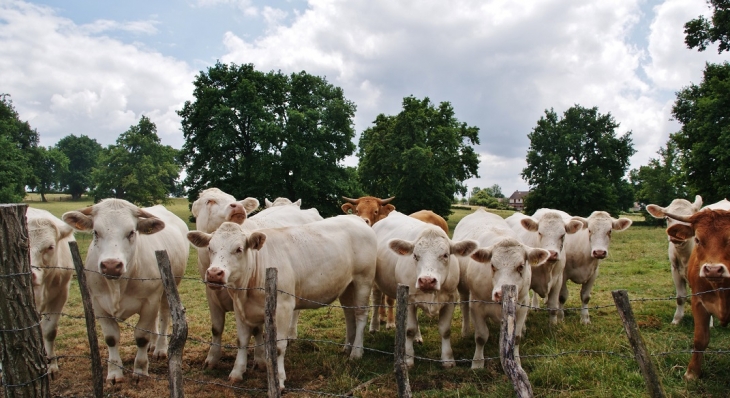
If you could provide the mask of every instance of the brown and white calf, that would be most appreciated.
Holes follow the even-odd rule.
[[[28,207],[26,214],[28,228],[33,289],[36,308],[41,316],[41,327],[44,345],[49,362],[48,372],[52,380],[58,377],[59,369],[54,347],[61,313],[68,297],[70,283],[74,270],[73,260],[69,246],[69,242],[74,241],[73,229],[47,211]]]
[[[727,243],[730,239],[730,212],[723,210],[715,210],[707,209],[689,216],[677,215],[670,213],[664,213],[668,217],[683,223],[673,225],[666,230],[671,239],[681,240],[694,239],[695,245],[688,262],[688,281],[694,295],[691,301],[691,307],[694,320],[694,329],[693,352],[684,377],[685,381],[700,378],[703,353],[709,344],[711,316],[715,316],[723,327],[730,323],[730,253],[727,249]]]
[[[533,270],[530,287],[535,293],[532,303],[535,308],[539,306],[538,296],[544,298],[549,311],[549,323],[554,324],[563,319],[559,314],[559,302],[560,288],[564,282],[563,277],[566,259],[564,244],[568,236],[572,236],[584,226],[580,221],[572,220],[565,220],[557,211],[550,209],[540,209],[531,217],[516,212],[505,220],[516,233],[521,242],[530,247],[535,247],[547,250],[551,254],[543,266]]]
[[[248,231],[241,225],[225,222],[212,234],[197,231],[189,232],[188,238],[195,246],[210,253],[211,265],[205,275],[210,287],[226,287],[233,300],[239,341],[247,343],[253,335],[258,343],[254,351],[256,364],[265,367],[262,343],[262,330],[264,322],[265,294],[263,289],[266,268],[273,267],[278,269],[276,318],[279,386],[283,390],[286,378],[284,359],[287,346],[287,335],[294,310],[318,308],[339,298],[344,310],[346,323],[346,351],[352,360],[360,358],[363,352],[363,333],[367,320],[369,296],[374,279],[377,243],[374,231],[357,216],[343,215],[299,226]],[[231,381],[240,381],[247,366],[247,346],[238,348],[237,358],[229,377]]]
[[[162,206],[140,208],[122,199],[105,199],[94,205],[81,210],[64,213],[62,220],[77,230],[93,232],[93,239],[88,249],[85,266],[94,312],[101,326],[108,348],[109,356],[107,380],[114,382],[123,381],[122,361],[119,354],[120,333],[118,321],[123,321],[136,314],[140,315],[134,331],[137,348],[133,371],[135,380],[141,375],[148,375],[148,346],[155,357],[166,357],[168,348],[167,331],[170,320],[169,304],[163,288],[156,259],[155,250],[166,250],[170,260],[172,272],[179,284],[188,260],[189,245],[185,238],[188,231],[186,223]],[[157,333],[156,341],[150,344],[153,333]]]
[[[470,315],[475,327],[475,341],[476,347],[471,368],[484,368],[484,346],[489,336],[486,320],[490,317],[497,325],[501,323],[502,285],[515,285],[517,293],[516,326],[515,357],[519,362],[519,343],[524,331],[524,327],[530,301],[529,292],[533,268],[540,268],[551,255],[547,250],[529,247],[520,242],[515,233],[501,216],[488,212],[482,207],[459,221],[454,231],[454,240],[475,240],[480,247],[469,257],[459,257],[460,272],[459,291],[462,303],[462,335],[466,335]]]
[[[279,205],[263,210],[250,218],[246,216],[260,206],[256,198],[246,198],[238,202],[233,195],[228,194],[217,188],[210,188],[201,192],[198,199],[193,204],[191,210],[196,219],[196,229],[201,232],[212,233],[224,222],[229,221],[243,224],[244,228],[250,231],[258,229],[297,225],[323,220],[316,209],[303,210],[297,205]],[[205,288],[211,319],[212,341],[204,366],[212,368],[217,364],[221,356],[221,349],[222,335],[225,325],[225,313],[234,311],[233,302],[230,295],[225,290]],[[197,250],[198,267],[201,278],[205,279],[206,273],[210,265],[210,258],[208,250]],[[293,328],[290,332],[290,338],[296,338],[296,319],[292,324]],[[244,346],[248,342],[241,342]]]
[[[381,220],[373,227],[377,237],[377,268],[375,283],[380,291],[391,297],[396,297],[398,284],[404,284],[409,286],[406,344],[406,362],[409,367],[414,364],[413,343],[418,331],[416,308],[420,308],[430,316],[439,315],[439,332],[442,340],[441,357],[445,368],[456,366],[450,341],[450,330],[459,279],[459,265],[456,257],[470,255],[477,247],[477,242],[470,240],[453,242],[443,230],[438,227],[394,211],[388,217]],[[379,319],[374,315],[371,321],[370,329],[375,330]],[[383,304],[375,301],[375,305]]]

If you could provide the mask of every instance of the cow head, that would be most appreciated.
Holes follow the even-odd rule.
[[[730,271],[727,267],[730,263],[730,254],[726,249],[728,240],[730,240],[730,212],[723,210],[711,210],[707,209],[689,216],[677,215],[670,213],[666,213],[667,217],[683,222],[671,226],[667,229],[667,233],[671,238],[679,240],[686,240],[694,237],[694,248],[690,260],[690,270],[696,269],[693,265],[699,266],[699,277],[715,283],[726,281],[730,278]]]
[[[69,225],[81,231],[91,231],[93,235],[93,240],[89,249],[95,251],[98,255],[99,272],[108,278],[117,278],[128,271],[128,267],[132,264],[136,256],[138,234],[154,234],[165,228],[165,223],[151,214],[124,200],[118,199],[105,199],[97,204],[78,211],[71,211],[63,214],[62,219]]]
[[[43,218],[28,218],[28,233],[30,248],[30,258],[32,277],[32,282],[36,305],[40,306],[43,301],[45,293],[43,287],[44,269],[48,267],[56,267],[60,266],[58,256],[59,244],[67,244],[63,240],[70,237],[73,233],[73,229],[67,225],[59,226],[51,220]]]
[[[539,246],[544,249],[548,250],[550,254],[548,261],[557,261],[562,254],[566,234],[573,234],[583,228],[583,223],[576,220],[565,221],[559,213],[552,211],[544,213],[538,221],[530,217],[523,218],[520,222],[523,228],[529,231],[538,233]]]
[[[293,202],[287,198],[282,197],[278,197],[272,202],[265,198],[265,208],[268,208],[276,206],[295,205],[299,207],[301,207],[301,199],[300,199],[295,202]]]
[[[584,225],[584,229],[588,232],[590,242],[591,256],[596,259],[604,259],[608,254],[608,247],[610,243],[612,231],[622,231],[628,229],[633,222],[627,218],[622,218],[616,219],[611,217],[609,213],[601,211],[595,211],[587,218],[573,217],[574,220],[580,220]]]
[[[411,257],[416,270],[417,277],[415,287],[424,292],[432,292],[440,290],[442,282],[449,276],[450,261],[457,261],[451,255],[464,257],[470,255],[478,246],[477,242],[470,240],[458,242],[452,242],[440,228],[430,224],[426,225],[415,241],[411,242],[399,239],[393,239],[388,242],[389,248],[398,255]]]
[[[343,196],[342,198],[348,202],[342,205],[341,208],[345,214],[354,214],[364,219],[368,225],[372,227],[376,222],[386,217],[391,212],[395,210],[395,206],[388,203],[396,197],[392,197],[385,199],[381,199],[370,196],[363,197],[356,199],[348,198]]]
[[[675,199],[666,207],[661,207],[650,203],[646,208],[647,212],[656,218],[662,219],[666,219],[668,228],[678,223],[682,223],[682,222],[666,216],[667,212],[675,215],[690,216],[699,211],[702,207],[703,202],[701,195],[696,195],[694,203],[690,203],[688,200],[682,199]],[[669,241],[676,245],[692,245],[692,240],[691,239],[679,241],[668,236]]]
[[[192,231],[187,234],[187,238],[193,245],[202,250],[207,248],[212,263],[205,273],[205,281],[210,289],[219,290],[225,286],[230,287],[247,286],[250,275],[246,269],[248,264],[252,264],[252,251],[261,249],[266,241],[266,234],[258,232],[246,232],[239,224],[231,222],[224,222],[216,231],[211,234],[199,231]]]
[[[521,291],[526,292],[530,287],[532,268],[538,267],[546,262],[550,256],[549,250],[528,247],[517,240],[512,238],[506,238],[489,247],[477,249],[470,257],[475,261],[490,266],[492,273],[493,289],[490,295],[494,301],[502,301],[502,285],[516,285],[518,297]]]
[[[236,201],[234,197],[224,192],[217,188],[210,188],[201,192],[198,199],[194,202],[191,208],[191,212],[196,219],[196,227],[199,231],[212,232],[225,221],[230,221],[241,223],[245,220],[247,214],[259,207],[259,202],[256,198],[249,197],[240,201]]]

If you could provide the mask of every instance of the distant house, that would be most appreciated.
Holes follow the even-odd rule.
[[[521,191],[515,190],[509,198],[509,205],[518,211],[524,211],[524,198],[530,191]]]

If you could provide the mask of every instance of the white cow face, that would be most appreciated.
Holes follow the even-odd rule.
[[[191,212],[196,219],[196,228],[200,231],[208,232],[209,233],[214,231],[224,222],[229,221],[241,223],[245,220],[247,215],[259,206],[259,200],[250,197],[237,202],[233,196],[226,193],[217,188],[210,188],[201,192],[198,199],[194,202],[191,208]]]
[[[164,222],[151,214],[124,200],[118,199],[106,199],[95,205],[78,211],[67,212],[63,216],[63,221],[79,230],[91,232],[94,238],[88,250],[94,252],[98,261],[99,272],[108,278],[117,278],[128,272],[128,268],[135,258],[138,234],[154,234],[165,228]]]
[[[538,232],[539,246],[542,248],[548,250],[550,254],[549,261],[556,261],[562,253],[566,234],[572,234],[580,230],[584,225],[580,222],[575,220],[565,221],[559,213],[553,212],[547,212],[537,221],[531,218],[525,218],[521,220],[521,225],[529,231]]]
[[[587,227],[591,249],[591,257],[598,259],[604,259],[608,253],[608,247],[610,243],[612,231],[623,231],[630,227],[632,221],[627,218],[614,219],[607,212],[599,211],[595,211],[586,219],[582,219],[578,217],[574,217],[574,219],[580,219],[587,224]]]
[[[272,202],[265,198],[265,208],[268,208],[278,206],[294,205],[300,207],[301,207],[301,199],[300,199],[295,202],[293,202],[287,198],[282,197],[278,197]]]
[[[657,205],[651,204],[646,207],[646,209],[654,218],[666,219],[668,229],[674,225],[679,224],[689,225],[689,224],[667,217],[665,213],[668,213],[685,216],[690,216],[699,211],[702,207],[703,201],[700,195],[696,195],[694,204],[684,199],[675,199],[666,207],[661,207]],[[668,236],[670,242],[679,247],[687,245],[692,245],[692,240],[678,240]]]
[[[248,283],[242,280],[248,275],[247,268],[254,250],[260,250],[265,243],[266,235],[259,232],[250,233],[243,230],[237,223],[225,222],[212,234],[196,231],[188,232],[187,238],[195,246],[200,249],[207,249],[212,262],[205,275],[205,281],[210,289],[219,290],[226,286],[241,286]]]
[[[51,267],[58,267],[58,246],[60,241],[68,237],[73,233],[73,229],[67,226],[59,227],[51,220],[40,218],[28,219],[28,226],[30,249],[30,256],[32,279],[36,304],[40,305],[43,299],[44,294],[43,289],[44,268]]]
[[[517,289],[517,296],[522,291],[526,292],[530,287],[532,268],[544,264],[550,256],[550,252],[544,249],[532,248],[523,244],[515,239],[510,238],[502,240],[490,247],[477,249],[471,256],[473,260],[491,268],[492,276],[492,288],[491,296],[494,301],[502,301],[502,285],[515,285]]]
[[[417,278],[415,288],[425,292],[439,291],[443,282],[449,274],[450,261],[455,261],[450,255],[463,256],[469,256],[477,247],[477,242],[469,240],[458,242],[452,242],[442,229],[432,225],[427,225],[416,240],[412,242],[399,239],[392,239],[389,243],[389,247],[397,254],[404,256],[411,256],[416,270]]]

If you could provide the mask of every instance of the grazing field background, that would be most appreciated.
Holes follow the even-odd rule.
[[[521,344],[522,364],[538,397],[645,397],[647,392],[611,296],[611,290],[627,289],[634,313],[668,397],[726,397],[730,386],[730,357],[720,352],[730,349],[730,332],[724,327],[713,328],[701,380],[688,383],[682,379],[692,348],[693,321],[688,303],[683,321],[677,327],[670,324],[675,309],[674,290],[667,258],[667,239],[663,228],[640,225],[641,216],[628,216],[636,222],[627,231],[614,233],[608,258],[602,262],[590,305],[591,325],[580,325],[578,310],[567,311],[564,323],[550,327],[546,311],[531,311],[527,320],[527,333]],[[361,361],[349,361],[341,351],[344,334],[344,319],[341,309],[328,307],[302,312],[299,325],[299,339],[290,343],[286,354],[287,388],[290,396],[317,396],[311,391],[339,395],[351,394],[364,397],[395,397],[397,393],[393,370],[394,329],[365,334],[366,351]],[[513,397],[513,389],[498,360],[498,325],[490,324],[491,335],[484,356],[494,358],[481,370],[470,370],[474,347],[473,333],[462,339],[460,331],[461,313],[457,307],[452,325],[452,343],[458,367],[446,370],[440,365],[440,343],[436,319],[419,314],[419,321],[425,344],[415,346],[416,355],[434,360],[417,359],[409,374],[412,391],[418,397]],[[210,342],[210,324],[203,283],[199,280],[196,262],[196,249],[192,246],[185,277],[179,287],[189,326],[188,339],[184,354],[185,394],[197,397],[260,396],[265,394],[248,389],[266,389],[266,371],[249,368],[242,383],[230,384],[227,379],[235,359],[235,326],[232,313],[228,314],[223,341],[228,346],[219,365],[213,370],[202,369]],[[73,279],[71,293],[59,326],[57,352],[60,357],[60,378],[50,383],[53,396],[88,396],[92,394],[88,344],[83,318],[83,312],[77,281]],[[105,384],[105,391],[113,396],[136,397],[160,397],[169,395],[166,360],[150,360],[150,377],[138,383]],[[65,212],[90,205],[91,201],[67,201],[51,195],[51,201],[43,203],[31,196],[27,202],[30,206],[46,209],[59,217]],[[135,316],[123,324],[120,351],[125,367],[131,369],[136,349],[132,335]],[[174,198],[167,207],[187,222],[191,230],[196,227],[189,222],[188,201]],[[579,308],[579,286],[569,282],[570,294],[566,307]],[[76,237],[84,259],[91,235],[77,232]],[[451,230],[470,210],[459,209],[448,219]],[[108,355],[98,326],[103,360]],[[499,211],[506,218],[511,212]]]

